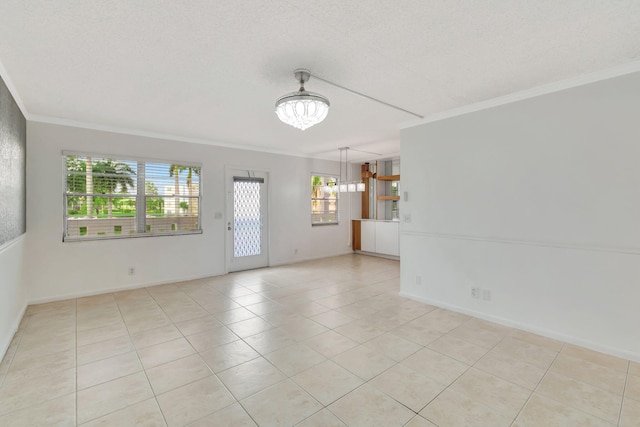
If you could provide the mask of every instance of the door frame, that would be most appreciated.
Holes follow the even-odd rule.
[[[237,270],[233,268],[233,243],[234,245],[233,233],[227,230],[228,224],[234,220],[233,209],[233,177],[239,175],[238,172],[264,175],[265,185],[266,208],[265,212],[266,222],[263,226],[262,236],[266,241],[263,248],[266,252],[266,264],[263,266],[250,267],[245,270],[270,266],[270,262],[271,240],[270,235],[271,225],[271,185],[270,187],[271,171],[268,169],[251,167],[245,166],[225,165],[224,181],[225,207],[225,219],[224,223],[225,239],[225,273],[240,271],[244,271],[240,269]]]

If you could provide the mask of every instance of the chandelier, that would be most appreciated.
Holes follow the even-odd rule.
[[[290,93],[281,97],[276,101],[275,108],[275,112],[281,121],[296,128],[303,130],[321,122],[326,118],[330,104],[328,99],[321,95],[316,93],[306,91],[304,85],[311,77],[310,71],[305,69],[297,69],[293,72],[296,79],[300,84],[299,91]]]

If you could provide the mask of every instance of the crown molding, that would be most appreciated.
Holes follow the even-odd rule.
[[[561,91],[629,74],[640,71],[640,61],[633,61],[619,66],[581,75],[517,92],[457,108],[441,112],[428,116],[423,119],[407,121],[400,126],[400,129],[406,129],[446,119],[496,107],[532,98]]]
[[[158,139],[176,142],[191,143],[233,149],[296,157],[307,158],[314,158],[324,160],[331,160],[320,157],[311,157],[306,154],[289,152],[281,150],[276,150],[265,148],[232,143],[228,143],[200,138],[195,138],[182,136],[159,132],[146,131],[137,129],[119,127],[94,123],[40,115],[31,115],[26,119],[32,122],[72,127],[91,130]]]
[[[10,78],[8,73],[1,60],[0,63],[0,77],[4,82],[5,85],[8,89],[14,100],[18,106],[26,120],[30,120],[31,115],[26,108],[24,103],[21,98],[15,86]]]

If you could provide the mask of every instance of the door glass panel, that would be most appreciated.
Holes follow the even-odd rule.
[[[234,181],[234,257],[241,257],[259,255],[261,252],[262,240],[261,235],[262,225],[262,221],[260,201],[260,183],[247,181]]]

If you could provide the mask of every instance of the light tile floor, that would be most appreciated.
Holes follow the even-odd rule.
[[[0,426],[164,426],[445,426],[640,426],[640,364],[599,353],[399,297],[399,262],[359,255],[347,256],[46,304],[30,306],[0,367]]]

